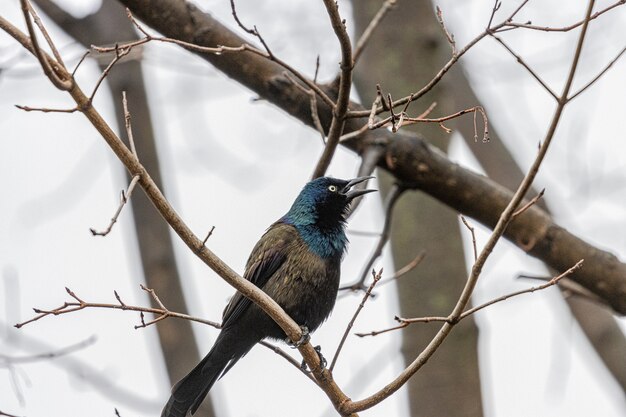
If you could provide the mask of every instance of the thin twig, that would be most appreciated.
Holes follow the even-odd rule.
[[[405,328],[409,326],[409,323],[401,323],[400,325],[380,330],[373,331],[369,332],[363,332],[355,333],[355,336],[361,337],[374,336]]]
[[[65,91],[69,91],[73,85],[73,78],[61,78],[42,50],[38,42],[37,38],[31,19],[31,13],[32,7],[28,0],[20,0],[22,10],[27,27],[30,38],[32,49],[48,79],[59,89]],[[60,69],[64,69],[64,67],[60,67]],[[59,62],[57,66],[61,65]]]
[[[131,114],[128,108],[128,104],[127,100],[126,91],[122,91],[122,101],[124,114],[125,126],[130,147],[131,151],[136,158],[139,158],[136,150],[132,128],[131,119]]]
[[[476,106],[439,118],[424,118],[423,115],[430,112],[436,103],[433,103],[429,109],[417,117],[408,117],[403,110],[400,115],[397,115],[390,109],[390,116],[368,126],[368,128],[372,130],[391,125],[394,132],[401,128],[401,127],[418,123],[436,123],[449,134],[453,131],[442,124],[443,122],[454,119],[469,113],[473,113],[475,118],[476,113],[480,113],[482,117],[484,126],[482,143],[486,143],[490,141],[489,134],[488,119],[485,111],[482,106]],[[476,129],[476,123],[474,123],[476,141],[478,133]]]
[[[372,254],[368,259],[359,278],[356,282],[340,287],[338,291],[343,291],[347,290],[354,291],[367,290],[364,283],[371,270],[374,263],[380,256],[384,247],[389,239],[393,214],[393,209],[405,189],[402,185],[396,183],[393,185],[386,198],[385,207],[385,219],[382,232],[374,250]]]
[[[556,28],[552,27],[534,25],[530,23],[518,23],[510,21],[506,22],[504,26],[511,28],[520,28],[540,31],[551,32],[567,32],[572,30],[582,25],[585,21],[584,19],[573,24],[563,27]],[[626,4],[626,0],[620,0],[591,15],[590,20],[593,20],[604,14],[609,11],[619,6]]]
[[[492,33],[491,36],[499,43],[515,58],[518,63],[522,65],[537,82],[556,100],[558,100],[558,96],[541,78],[524,60],[522,57],[517,54],[499,37]]]
[[[317,83],[317,81],[320,65],[320,57],[321,56],[317,55],[316,60],[315,70],[313,79],[313,83]]]
[[[346,327],[339,344],[336,350],[330,365],[329,369],[332,374],[335,366],[342,349],[349,334],[357,318],[371,294],[373,290],[376,285],[380,280],[382,275],[383,269],[381,268],[378,273],[374,270],[372,270],[373,281],[368,288],[363,297],[353,316]]]
[[[454,35],[451,34],[447,29],[443,19],[443,15],[441,10],[438,5],[437,7],[436,5],[436,16],[439,23],[445,35],[447,40],[451,47],[452,52],[452,56],[455,56],[457,52],[456,49],[456,43],[454,39]]]
[[[485,308],[495,304],[517,296],[542,290],[558,284],[564,278],[572,274],[583,265],[584,260],[581,260],[564,272],[554,277],[544,284],[513,292],[493,299],[480,305],[465,311],[454,322],[450,317],[436,316],[413,318],[408,318],[394,317],[401,324],[389,328],[373,331],[366,333],[357,333],[356,335],[360,337],[373,336],[405,328],[410,324],[417,323],[444,322],[450,324],[454,324]]]
[[[316,95],[314,91],[306,88],[296,81],[294,77],[290,73],[286,72],[284,74],[286,78],[290,81],[299,89],[310,97],[310,108],[311,116],[313,124],[320,135],[322,140],[322,144],[326,144],[326,138],[323,126],[322,126],[317,109],[317,104]]]
[[[279,347],[269,342],[265,341],[261,341],[259,344],[269,349],[285,359],[302,373],[314,383],[319,386],[319,384],[316,380],[311,373],[302,368],[301,363],[300,363],[285,351]]]
[[[437,106],[437,102],[433,102],[426,110],[416,117],[418,119],[423,119],[427,117],[435,108]]]
[[[384,285],[388,284],[398,279],[414,269],[422,262],[426,255],[426,251],[421,251],[416,257],[407,264],[401,268],[397,270],[394,274],[381,280],[381,281],[378,285],[379,288]]]
[[[626,51],[626,46],[618,53],[616,57],[609,62],[604,69],[597,74],[594,78],[578,90],[577,92],[570,96],[568,100],[570,101],[574,99],[582,93],[592,85],[606,73],[619,59]]]
[[[48,108],[32,107],[21,105],[15,105],[16,108],[29,112],[36,111],[34,112],[53,113],[73,113],[81,110],[76,107],[69,109],[58,109]]]
[[[72,78],[74,77],[77,71],[86,58],[90,55],[91,51],[88,50],[84,52],[79,60],[76,65],[71,74]]]
[[[512,218],[515,218],[523,213],[527,210],[532,206],[537,203],[539,199],[541,199],[545,192],[545,188],[544,188],[534,197],[527,203],[522,207],[513,213]]]
[[[489,20],[487,26],[487,28],[491,28],[492,23],[496,13],[500,8],[501,6],[501,1],[499,0],[495,0],[494,5],[491,12]]]
[[[560,280],[572,274],[577,270],[582,267],[584,260],[581,260],[564,272],[554,277],[544,284],[517,291],[498,297],[466,311],[458,317],[461,320],[483,309],[492,305],[520,295],[536,292],[558,284]],[[401,323],[410,323],[436,321],[444,321],[448,319],[440,320],[438,318],[418,318],[412,319],[398,318],[397,320]]]
[[[59,52],[42,22],[34,7],[27,1],[30,13],[32,16],[36,24],[40,30],[52,52],[58,64],[65,69],[67,69],[63,60]]]
[[[214,224],[208,232],[206,236],[203,240],[202,242],[202,246],[205,246],[208,239],[212,236],[214,229],[215,231],[215,227]]]
[[[119,205],[107,228],[101,232],[96,231],[94,228],[89,228],[93,236],[105,236],[110,233],[120,214],[123,208],[131,197],[134,189],[140,179],[140,175],[136,174],[132,179],[125,193],[122,189]],[[125,90],[122,93],[122,101],[124,114],[125,126],[129,143],[130,149],[135,158],[138,158],[133,136],[131,120],[131,113],[129,112],[127,99]],[[111,63],[108,68],[113,67]],[[104,73],[102,78],[104,78]],[[95,89],[92,96],[95,92]]]
[[[170,311],[160,304],[161,308],[154,308],[129,305],[122,303],[119,296],[115,291],[115,296],[119,304],[101,303],[97,303],[87,302],[78,297],[76,294],[66,287],[66,292],[77,301],[71,302],[65,302],[61,306],[51,310],[44,310],[36,308],[33,309],[37,315],[29,320],[16,324],[15,327],[20,328],[30,323],[34,322],[51,315],[57,316],[82,310],[88,308],[95,308],[114,309],[126,311],[134,311],[144,313],[150,313],[160,317],[173,317],[197,322],[209,325],[213,327],[220,328],[220,324],[218,323],[184,314]],[[135,326],[136,329],[150,325],[152,322]],[[142,286],[143,289],[149,292],[150,290]]]
[[[108,75],[112,69],[122,58],[130,53],[131,49],[130,47],[120,48],[117,43],[114,48],[115,53],[115,57],[113,59],[104,70],[98,80],[89,98],[89,101],[92,102],[100,86],[104,80]]]
[[[120,214],[122,210],[130,198],[135,187],[139,181],[141,175],[135,175],[131,181],[126,192],[122,190],[119,204],[117,209],[115,213],[106,229],[102,231],[97,231],[93,228],[89,229],[93,236],[107,236],[111,231],[114,225],[117,221]]]
[[[463,215],[459,215],[463,223],[470,232],[471,233],[473,250],[474,256],[474,261],[476,261],[478,257],[477,246],[475,233],[475,229],[469,224]]]
[[[334,31],[340,45],[341,51],[341,59],[338,92],[331,122],[327,137],[326,145],[322,154],[319,159],[314,171],[312,177],[316,178],[324,175],[332,159],[344,129],[345,121],[345,117],[348,110],[352,80],[352,75],[353,63],[351,42],[345,26],[345,22],[340,16],[336,0],[323,0]]]
[[[241,21],[238,16],[236,11],[235,6],[234,0],[230,0],[231,10],[233,16],[237,24],[241,28],[246,32],[256,37],[261,43],[269,56],[273,59],[274,55],[271,51],[255,25],[252,29],[247,28]]]
[[[387,13],[396,6],[396,0],[386,0],[363,32],[356,45],[353,56],[353,65],[355,65],[360,57],[373,33],[380,24],[384,18]]]

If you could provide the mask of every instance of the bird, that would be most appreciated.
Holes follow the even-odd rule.
[[[270,226],[254,247],[247,261],[243,277],[260,288],[283,308],[286,313],[303,329],[303,338],[308,338],[308,333],[316,330],[329,316],[334,306],[340,281],[340,264],[348,244],[345,229],[351,201],[357,197],[377,190],[352,188],[373,177],[366,176],[347,180],[325,177],[316,178],[305,185],[286,214]],[[223,313],[221,330],[211,350],[188,374],[173,386],[171,396],[162,412],[161,417],[184,417],[195,413],[215,382],[228,371],[257,343],[266,338],[284,340],[287,335],[273,320],[254,303],[237,291],[227,305]]]

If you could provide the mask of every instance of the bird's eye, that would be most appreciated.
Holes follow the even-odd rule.
[[[330,185],[328,188],[328,190],[332,192],[336,192],[337,190],[337,186],[333,185]]]

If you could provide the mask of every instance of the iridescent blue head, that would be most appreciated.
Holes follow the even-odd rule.
[[[346,219],[351,201],[357,197],[377,190],[365,189],[352,189],[352,187],[374,177],[361,177],[350,180],[345,180],[328,177],[321,177],[307,183],[298,196],[289,211],[280,221],[295,226],[298,230],[302,238],[308,245],[313,252],[323,258],[342,256],[347,244],[347,238],[344,231]]]

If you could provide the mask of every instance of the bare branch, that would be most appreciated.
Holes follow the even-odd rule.
[[[376,285],[380,280],[382,275],[383,269],[381,268],[378,273],[374,270],[372,270],[373,281],[368,288],[363,297],[353,316],[346,327],[339,344],[332,359],[331,364],[329,369],[331,373],[332,373],[342,349],[344,345],[348,335],[354,324],[357,318],[371,294],[373,290]]]
[[[340,287],[339,291],[349,290],[353,291],[366,290],[364,283],[374,263],[380,256],[384,247],[389,239],[391,227],[393,208],[400,197],[405,190],[405,188],[399,184],[394,184],[387,196],[385,206],[385,219],[382,232],[375,248],[372,254],[365,265],[360,277],[355,283]]]
[[[530,22],[526,23],[518,23],[510,21],[505,23],[504,27],[505,26],[509,28],[521,28],[540,31],[551,32],[567,32],[572,30],[584,24],[585,20],[584,19],[573,24],[563,27],[556,28],[552,27],[544,26],[539,26],[531,24]],[[613,9],[626,3],[626,0],[620,0],[591,15],[589,20],[593,20]]]
[[[125,56],[129,54],[132,48],[130,47],[120,48],[117,43],[114,48],[115,56],[109,64],[104,70],[98,80],[89,98],[89,102],[92,102],[100,86],[115,65],[117,63]]]
[[[96,231],[94,228],[89,228],[93,236],[107,236],[111,231],[125,205],[131,197],[132,193],[140,178],[140,175],[135,175],[132,179],[125,193],[122,189],[120,203],[109,224],[105,230],[101,232]],[[122,100],[124,112],[125,125],[131,151],[135,158],[138,158],[133,135],[131,121],[131,115],[128,109],[128,105],[125,91],[122,92]],[[104,79],[106,71],[111,68],[115,61],[113,61],[107,68],[100,79]],[[91,102],[97,88],[97,86],[89,100]]]
[[[489,20],[487,26],[487,28],[490,28],[491,26],[496,13],[500,8],[501,6],[501,1],[499,0],[495,0],[494,5],[491,12]]]
[[[385,0],[381,7],[377,13],[370,22],[366,28],[357,42],[354,52],[353,57],[353,65],[356,64],[360,56],[366,47],[369,40],[376,29],[380,24],[386,15],[396,4],[396,0]]]
[[[537,286],[514,292],[496,298],[463,312],[456,320],[450,317],[436,316],[413,318],[408,318],[394,317],[400,324],[396,326],[385,329],[363,333],[355,334],[360,337],[373,336],[405,328],[414,323],[444,322],[453,325],[475,313],[485,308],[495,304],[520,295],[536,292],[559,284],[562,279],[572,274],[578,269],[582,267],[584,260],[580,261],[560,275],[554,277],[544,284]]]
[[[215,226],[212,226],[210,230],[208,232],[205,238],[203,239],[202,244],[204,247],[206,244],[206,243],[208,240],[212,235],[214,230],[215,230]]]
[[[38,59],[45,74],[54,85],[60,90],[69,91],[72,87],[74,83],[72,78],[67,76],[61,77],[60,74],[64,68],[60,63],[56,63],[56,69],[52,63],[51,65],[52,60],[47,58],[45,54],[42,50],[38,42],[37,38],[31,19],[31,11],[33,9],[28,0],[20,0],[22,10],[27,27],[31,43],[30,45],[32,49],[29,49]],[[43,27],[43,25],[40,26],[45,38],[51,43],[49,36]],[[56,51],[55,47],[52,51]]]
[[[284,74],[286,78],[292,82],[296,87],[305,93],[310,96],[310,108],[311,116],[313,124],[320,135],[322,140],[322,144],[326,144],[326,138],[324,130],[318,115],[316,95],[314,91],[306,88],[296,81],[290,73],[286,72]]]
[[[129,143],[130,149],[134,156],[138,159],[138,156],[135,145],[134,140],[132,129],[131,118],[131,114],[128,108],[128,104],[126,95],[126,91],[122,91],[122,101],[124,113],[125,126]]]
[[[459,321],[487,307],[520,295],[531,293],[545,289],[558,284],[560,280],[572,274],[577,270],[582,267],[584,260],[581,260],[564,272],[554,277],[544,284],[517,291],[498,297],[466,311],[459,316]],[[414,319],[396,318],[401,323],[411,323],[437,321],[447,321],[448,318],[441,319],[436,317],[431,317],[429,318],[418,318]]]
[[[44,37],[54,56],[58,64],[65,69],[67,69],[60,54],[52,40],[44,25],[36,11],[32,6],[29,1],[25,1],[28,5],[30,14],[32,15],[35,22]]]
[[[460,217],[463,223],[471,233],[473,250],[474,256],[474,261],[476,261],[478,257],[477,246],[475,233],[475,229],[468,223],[464,216],[460,215]]]
[[[407,116],[404,109],[399,115],[395,114],[391,108],[390,112],[390,116],[368,126],[370,130],[376,129],[390,125],[394,134],[401,127],[418,123],[436,123],[449,134],[453,131],[442,124],[443,122],[454,119],[469,113],[474,113],[474,129],[475,141],[477,141],[478,134],[476,122],[476,114],[480,113],[483,119],[484,128],[481,142],[486,143],[490,141],[489,134],[488,119],[485,111],[482,106],[477,106],[459,111],[453,114],[438,118],[424,118],[423,115],[427,115],[435,107],[436,103],[433,103],[426,111],[417,117],[411,117]],[[391,106],[391,98],[388,94],[388,101]],[[408,107],[409,101],[405,109]]]
[[[516,60],[520,64],[524,67],[537,82],[556,100],[558,100],[558,96],[539,76],[523,59],[522,57],[518,55],[499,37],[492,33],[491,36],[507,50]]]
[[[15,107],[16,107],[27,112],[36,111],[36,112],[51,113],[73,113],[81,110],[76,107],[69,109],[56,109],[48,108],[32,107],[20,105],[15,105]]]
[[[345,117],[348,110],[352,80],[352,75],[353,63],[351,42],[345,26],[345,22],[341,17],[338,10],[338,3],[334,0],[324,0],[324,4],[327,10],[334,31],[340,44],[341,52],[341,59],[338,91],[336,103],[334,107],[333,116],[328,133],[326,145],[313,173],[312,178],[323,176],[329,166],[344,129],[345,121]]]
[[[531,199],[531,200],[518,210],[513,213],[513,218],[514,218],[520,215],[530,208],[532,206],[538,202],[538,200],[542,198],[545,192],[545,188],[540,191],[541,192]]]
[[[247,28],[240,20],[236,12],[234,0],[230,0],[232,14],[235,20],[241,29],[242,29],[246,32],[258,38],[261,43],[265,49],[270,58],[274,59],[274,55],[269,48],[269,47],[261,35],[256,26],[251,29]]]
[[[120,198],[120,203],[117,208],[115,213],[106,229],[102,231],[98,231],[93,228],[89,229],[93,236],[107,236],[111,231],[114,225],[117,221],[122,210],[130,198],[135,187],[140,179],[140,175],[135,175],[132,179],[130,183],[126,192],[122,190]]]
[[[436,16],[439,23],[445,35],[447,40],[451,47],[452,52],[452,56],[455,56],[457,54],[456,47],[456,43],[454,39],[454,35],[451,34],[447,29],[444,22],[443,18],[443,14],[439,6],[436,6]]]
[[[173,312],[164,307],[152,289],[145,288],[142,284],[141,288],[151,294],[157,301],[161,308],[156,308],[128,305],[122,302],[118,292],[113,292],[119,304],[86,302],[77,296],[77,295],[67,287],[66,292],[77,301],[73,302],[65,302],[60,306],[51,310],[44,310],[36,308],[33,309],[37,315],[29,320],[16,324],[15,327],[19,328],[48,316],[52,315],[56,316],[70,313],[86,309],[100,308],[109,309],[114,309],[126,311],[134,311],[142,313],[150,313],[157,316],[157,320],[139,325],[135,326],[135,329],[146,327],[164,318],[171,317],[194,321],[212,326],[218,328],[222,327],[219,323],[206,320],[185,314]]]
[[[392,275],[381,280],[381,281],[378,285],[378,287],[388,284],[394,281],[403,276],[417,267],[422,261],[426,255],[426,251],[421,251],[416,257],[403,267],[398,270]]]
[[[316,380],[311,373],[302,368],[301,364],[289,354],[279,347],[269,342],[265,341],[261,341],[259,344],[267,348],[285,359],[292,365],[308,378],[314,383],[319,386],[319,384]]]
[[[608,71],[626,51],[626,46],[618,53],[616,57],[609,62],[602,71],[601,71],[590,81],[578,90],[577,92],[570,96],[568,100],[570,101],[574,99],[583,92],[590,87]]]

